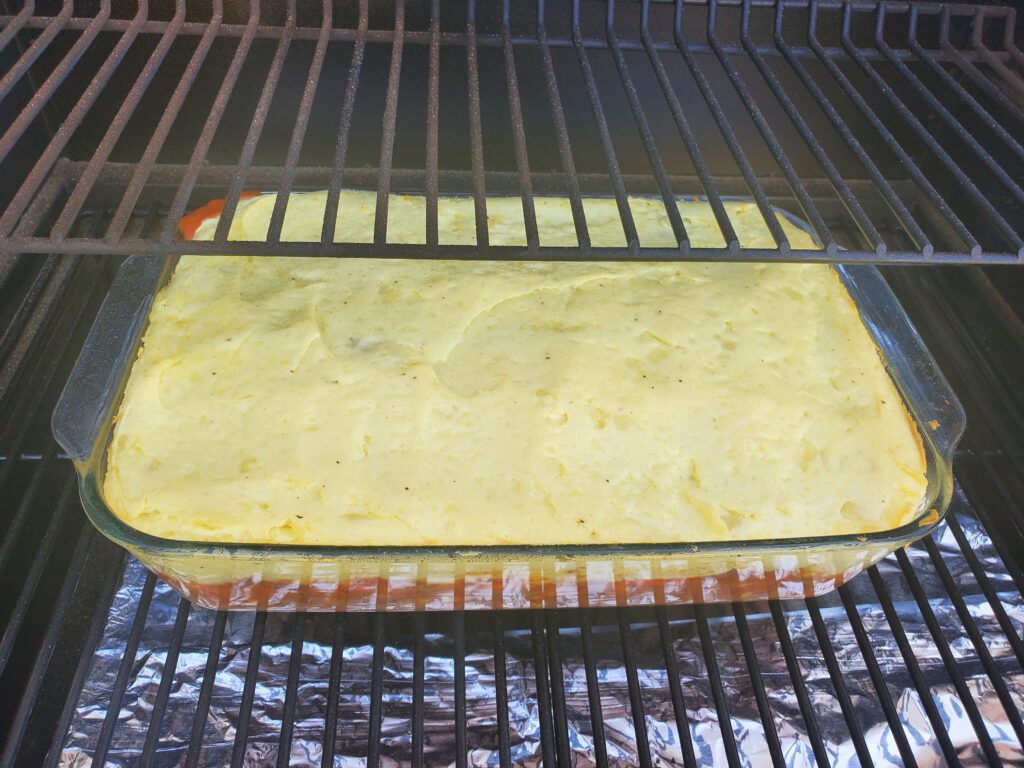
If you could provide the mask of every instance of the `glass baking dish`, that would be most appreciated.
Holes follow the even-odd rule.
[[[598,545],[404,546],[369,547],[181,541],[153,536],[127,525],[110,510],[101,492],[113,422],[133,363],[136,359],[153,298],[174,272],[176,257],[139,256],[126,259],[116,276],[53,415],[53,434],[77,467],[83,506],[92,523],[191,601],[214,609],[343,611],[524,608],[696,603],[819,595],[833,590],[888,554],[930,533],[941,521],[952,495],[952,454],[966,424],[963,409],[896,298],[875,267],[835,265],[921,436],[926,458],[927,490],[912,521],[892,530],[822,537],[718,542]]]

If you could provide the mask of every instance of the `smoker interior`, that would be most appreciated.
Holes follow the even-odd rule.
[[[622,2],[543,6],[519,5],[298,3],[226,3],[218,28],[199,4],[8,3],[0,34],[0,456],[0,735],[4,764],[263,764],[566,765],[739,764],[740,758],[827,764],[1012,764],[1024,759],[1024,572],[1024,320],[1024,280],[1013,264],[1019,251],[1024,78],[1013,13],[1003,8],[749,4],[673,5]],[[831,594],[812,599],[699,607],[318,616],[215,613],[188,605],[92,529],[81,514],[72,468],[49,435],[52,408],[122,254],[194,251],[174,236],[179,215],[211,199],[250,190],[342,188],[425,193],[470,193],[546,194],[755,195],[804,217],[834,246],[803,258],[923,263],[884,271],[966,407],[969,429],[956,460],[957,493],[947,527]],[[380,226],[374,244],[211,244],[209,251],[342,255],[569,258],[532,237],[524,249],[489,248],[481,225],[476,248],[439,247],[428,215],[423,246],[413,253],[388,242]],[[762,252],[689,248],[678,226],[679,249],[582,249],[591,258],[797,258],[783,247]],[[657,61],[674,87],[661,90]]]

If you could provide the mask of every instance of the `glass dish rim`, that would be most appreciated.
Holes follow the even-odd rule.
[[[849,281],[857,278],[850,273],[871,274],[882,286],[891,307],[897,310],[895,320],[924,354],[933,386],[942,389],[944,405],[955,418],[945,425],[944,448],[940,448],[914,413],[913,403],[898,379],[892,375],[890,357],[879,346],[880,357],[921,440],[927,464],[937,473],[937,486],[922,497],[915,517],[899,526],[878,531],[803,537],[643,543],[454,545],[356,545],[199,541],[173,539],[149,534],[126,523],[107,506],[98,479],[104,470],[111,429],[135,355],[129,355],[121,372],[121,384],[109,401],[109,413],[87,459],[75,460],[80,496],[88,517],[100,532],[123,547],[166,556],[201,557],[218,556],[262,560],[278,559],[323,561],[340,559],[401,561],[428,559],[513,561],[511,560],[658,557],[796,552],[820,549],[883,547],[894,549],[925,536],[940,524],[951,502],[953,485],[952,456],[967,424],[964,409],[896,297],[874,264],[829,264],[836,272],[860,314],[861,305]],[[122,263],[107,295],[112,294],[127,265],[145,258],[158,258],[164,263],[163,274],[169,276],[178,257],[131,256]],[[807,224],[790,212],[776,207],[775,212],[819,241]],[[74,382],[74,371],[54,413],[54,433],[58,434],[58,416]],[[862,318],[866,329],[878,347],[877,332]],[[151,290],[150,299],[167,283],[164,278]],[[683,195],[679,200],[699,201],[706,197]],[[139,327],[134,350],[138,348],[144,329]],[[752,202],[748,199],[729,197],[729,201]],[[151,307],[145,306],[146,320]]]
[[[79,476],[79,489],[85,511],[98,530],[113,541],[127,548],[168,556],[227,556],[256,560],[276,559],[325,561],[334,559],[373,560],[403,562],[422,559],[504,561],[554,558],[572,560],[585,558],[681,557],[715,554],[735,554],[786,553],[817,549],[866,548],[881,545],[894,549],[913,542],[933,531],[945,517],[950,501],[941,490],[929,504],[922,501],[920,514],[900,527],[870,532],[809,537],[644,543],[578,544],[457,545],[322,545],[279,543],[237,543],[179,540],[152,535],[131,526],[116,516],[104,501],[95,481],[96,473],[90,472]]]

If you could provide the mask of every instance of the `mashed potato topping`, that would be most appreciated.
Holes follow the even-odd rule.
[[[148,533],[180,540],[357,545],[604,543],[736,540],[866,532],[894,527],[911,519],[926,491],[922,443],[845,287],[826,265],[477,262],[423,260],[184,257],[157,299],[117,417],[104,483],[105,499],[119,518]],[[325,195],[293,195],[285,222],[284,240],[318,240]],[[571,214],[564,199],[536,199],[541,244],[575,245]],[[371,239],[374,195],[346,191],[336,236],[358,241]],[[490,199],[488,228],[492,244],[525,242],[519,199]],[[423,198],[392,199],[389,241],[423,242]],[[472,202],[447,198],[439,204],[441,242],[474,242]],[[242,201],[231,232],[232,239],[263,239],[275,198],[269,195]],[[643,245],[673,243],[661,201],[633,199],[631,205]],[[595,246],[623,242],[614,200],[589,199],[585,208]],[[683,202],[679,207],[694,245],[722,245],[707,204]],[[727,204],[744,246],[775,246],[752,204]],[[809,236],[782,219],[794,247],[813,247]],[[216,221],[202,225],[196,237],[210,237]]]

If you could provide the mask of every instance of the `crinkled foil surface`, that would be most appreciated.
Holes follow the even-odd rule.
[[[371,710],[373,616],[268,615],[260,644],[253,646],[255,614],[228,613],[205,721],[196,725],[196,713],[218,615],[192,606],[173,671],[167,661],[181,600],[170,588],[157,580],[111,736],[105,765],[143,765],[147,732],[156,727],[152,765],[185,765],[193,731],[202,728],[197,765],[229,765],[239,730],[240,705],[251,656],[259,653],[259,666],[244,741],[244,765],[276,765],[297,621],[303,632],[289,761],[292,766],[321,765],[335,632],[341,632],[334,766],[366,766]],[[709,653],[720,672],[737,749],[743,765],[760,766],[771,762],[751,676],[730,605],[703,608],[712,643],[703,648],[693,610],[673,608],[667,613],[690,738],[698,765],[726,765],[728,761],[708,666]],[[129,559],[60,755],[62,766],[91,766],[123,656],[147,581],[145,568]],[[907,553],[941,633],[993,745],[1007,765],[1024,765],[1024,752],[982,658],[924,546],[915,546]],[[891,557],[879,566],[918,666],[963,765],[986,765],[975,727],[898,562]],[[897,714],[920,767],[945,764],[922,701],[868,575],[862,574],[849,586]],[[743,606],[772,718],[788,766],[815,765],[807,727],[767,603]],[[859,766],[849,726],[805,603],[786,601],[783,613],[820,735],[832,765]],[[389,768],[413,763],[414,623],[409,614],[387,617],[383,653],[380,759]],[[835,593],[818,601],[856,720],[877,765],[902,765],[896,743],[841,600]],[[655,766],[683,765],[683,748],[672,703],[666,660],[653,610],[628,613],[651,757]],[[543,762],[531,615],[521,612],[501,615],[507,675],[508,726],[512,763],[533,768]],[[640,766],[619,624],[614,611],[594,613],[592,635],[608,763],[614,766]],[[499,766],[493,614],[467,613],[465,670],[468,765]],[[455,764],[455,672],[451,614],[426,616],[424,676],[424,766]],[[948,527],[934,538],[983,645],[1017,712],[1024,711],[1024,669]],[[565,693],[568,747],[575,767],[596,763],[579,611],[543,615],[549,627],[555,626]],[[1017,637],[1024,627],[1024,602],[985,533],[959,494],[953,508]],[[154,724],[154,709],[164,675],[173,675],[162,717]]]

